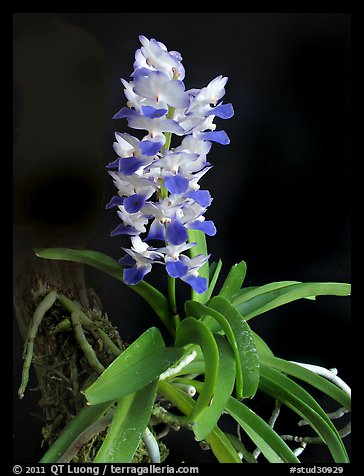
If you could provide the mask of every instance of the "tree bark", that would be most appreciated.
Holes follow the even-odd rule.
[[[34,352],[32,362],[37,378],[40,397],[39,403],[44,421],[42,432],[44,442],[50,445],[70,420],[82,407],[85,403],[81,390],[97,377],[97,374],[89,364],[78,344],[72,326],[63,332],[54,333],[56,326],[70,317],[70,313],[57,301],[45,315],[34,340]],[[115,358],[95,330],[100,327],[120,349],[122,345],[118,332],[103,313],[101,303],[96,293],[86,286],[83,265],[69,262],[48,260],[37,258],[28,246],[17,249],[14,257],[13,294],[14,314],[22,339],[26,342],[29,328],[35,310],[44,297],[53,290],[81,304],[83,310],[95,324],[95,329],[84,330],[85,335],[101,363],[106,367]],[[56,241],[53,246],[64,246],[82,249],[82,242],[73,247],[69,242]]]

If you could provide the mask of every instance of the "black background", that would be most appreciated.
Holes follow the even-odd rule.
[[[201,88],[219,74],[229,77],[224,101],[233,103],[236,115],[228,121],[216,120],[218,127],[226,130],[231,140],[230,146],[213,145],[208,159],[215,167],[203,178],[203,185],[210,190],[215,200],[205,216],[214,220],[219,234],[207,240],[212,260],[223,259],[223,278],[233,264],[244,259],[248,266],[246,285],[258,285],[281,280],[350,282],[350,13],[15,13],[14,22],[14,252],[53,242],[61,236],[72,242],[84,241],[86,248],[101,251],[117,258],[122,256],[121,246],[127,243],[123,238],[110,238],[109,233],[118,223],[115,212],[103,210],[114,190],[104,166],[115,158],[112,146],[114,131],[127,131],[126,123],[110,119],[125,103],[120,77],[129,79],[140,34],[163,41],[170,50],[180,50],[186,70],[185,88]],[[321,297],[314,301],[302,300],[251,321],[252,326],[267,342],[279,357],[339,368],[339,375],[350,383],[350,365],[351,355],[349,298]],[[111,320],[118,325],[123,338],[132,341],[147,327],[159,324],[145,303],[129,290],[94,270],[86,269],[87,279],[99,295]],[[39,423],[28,414],[35,410],[36,394],[29,392],[23,401],[14,403],[14,461],[35,462],[41,457]],[[210,453],[195,452],[179,442],[169,462],[198,462]],[[14,333],[14,396],[20,379],[22,346],[16,327]],[[328,454],[314,447],[306,451],[303,461],[325,462]],[[146,280],[164,289],[166,279],[155,270]],[[182,283],[177,287],[180,301],[188,297],[188,287]],[[268,401],[262,412],[269,416],[272,403]]]

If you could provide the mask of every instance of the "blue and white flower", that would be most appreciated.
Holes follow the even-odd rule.
[[[233,106],[222,102],[228,77],[217,76],[204,88],[186,90],[184,82],[185,73],[180,53],[168,50],[164,44],[154,39],[149,39],[141,35],[139,39],[142,46],[135,53],[134,70],[129,81],[121,79],[127,103],[114,115],[114,119],[126,119],[129,127],[141,131],[138,138],[130,134],[116,132],[113,148],[117,156],[107,167],[117,189],[117,193],[105,207],[116,208],[121,222],[110,235],[130,235],[131,248],[123,248],[126,254],[119,262],[125,266],[124,279],[127,284],[134,285],[141,281],[155,263],[164,264],[168,275],[186,282],[198,293],[207,291],[207,280],[199,275],[199,269],[208,261],[209,256],[200,255],[190,258],[186,253],[197,244],[189,241],[188,230],[198,230],[210,236],[216,233],[215,224],[204,216],[213,199],[208,190],[202,190],[199,181],[212,168],[207,159],[213,141],[225,145],[231,141],[224,130],[216,130],[215,118],[228,119],[234,115]],[[172,134],[181,137],[180,144],[170,148]],[[158,243],[157,247],[151,246],[151,242]]]

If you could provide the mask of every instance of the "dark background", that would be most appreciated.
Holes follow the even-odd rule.
[[[202,181],[215,200],[205,216],[215,222],[219,234],[207,241],[213,260],[223,259],[223,277],[234,263],[244,259],[249,266],[245,285],[258,285],[281,280],[350,282],[350,13],[15,13],[14,21],[14,254],[63,237],[71,243],[84,242],[86,248],[104,252],[117,259],[122,256],[123,238],[110,238],[109,233],[118,223],[115,212],[103,210],[114,190],[104,166],[115,157],[112,148],[114,130],[126,131],[126,123],[110,119],[126,103],[119,77],[129,79],[140,34],[163,41],[170,50],[181,51],[186,72],[185,88],[202,87],[219,74],[229,77],[224,101],[233,103],[236,115],[228,121],[214,121],[230,135],[230,146],[213,145],[208,159],[214,166]],[[316,301],[301,300],[254,319],[251,323],[279,357],[339,368],[339,375],[351,384],[350,364],[351,356],[349,298],[321,297]],[[86,269],[87,279],[99,295],[111,320],[118,325],[123,338],[132,341],[147,327],[159,324],[145,303],[127,288],[91,269]],[[41,457],[39,423],[28,414],[35,409],[37,394],[29,392],[20,403],[15,395],[21,372],[21,339],[14,327],[14,461],[34,462]],[[181,442],[173,450],[175,457],[168,462],[196,462],[208,456],[208,452],[194,454]],[[327,454],[316,447],[305,451],[302,461],[326,462]],[[146,280],[165,289],[165,279],[155,271]],[[189,296],[187,286],[182,283],[177,287],[181,301]],[[264,412],[269,416],[272,402],[267,401]]]

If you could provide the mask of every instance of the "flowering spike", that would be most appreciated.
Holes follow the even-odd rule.
[[[187,283],[198,293],[204,293],[207,289],[207,280],[199,275],[199,270],[210,257],[201,255],[190,258],[184,253],[197,244],[188,242],[188,229],[200,230],[211,237],[217,232],[212,220],[205,220],[204,214],[213,200],[208,190],[200,190],[199,181],[211,167],[206,158],[213,141],[225,145],[231,141],[225,131],[216,129],[214,118],[228,119],[234,115],[233,105],[221,102],[228,78],[221,75],[215,78],[204,88],[186,90],[184,82],[185,73],[180,52],[169,51],[165,45],[153,38],[149,39],[140,34],[141,47],[135,53],[134,71],[129,82],[121,78],[127,103],[114,115],[113,119],[125,119],[131,129],[144,131],[145,135],[140,139],[126,133],[116,133],[113,148],[117,157],[106,166],[118,191],[105,207],[109,209],[116,208],[121,222],[110,235],[129,235],[132,243],[131,248],[123,248],[127,254],[119,261],[125,268],[124,279],[127,284],[134,285],[141,281],[151,270],[154,263],[164,264],[169,277],[180,279]],[[170,150],[171,134],[181,137],[180,145]],[[147,243],[152,240],[162,241],[162,245],[155,249]]]

